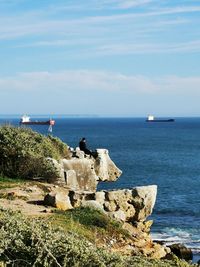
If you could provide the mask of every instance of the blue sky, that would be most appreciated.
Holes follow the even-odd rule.
[[[1,99],[0,114],[97,114],[103,116],[145,116],[150,113],[159,116],[200,116],[200,1],[196,0],[75,0],[0,0],[0,101]]]

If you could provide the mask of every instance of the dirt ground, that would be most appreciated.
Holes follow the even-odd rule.
[[[54,209],[53,207],[49,207],[45,206],[43,202],[44,198],[45,195],[53,189],[51,188],[56,186],[54,185],[40,183],[36,183],[32,184],[31,183],[27,183],[16,187],[10,188],[1,189],[0,192],[0,207],[7,209],[10,209],[16,211],[20,211],[24,214],[32,216],[45,216],[52,212]]]

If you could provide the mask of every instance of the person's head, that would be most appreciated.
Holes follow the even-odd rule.
[[[85,136],[84,138],[83,136],[82,141],[84,141],[85,143],[86,140]]]

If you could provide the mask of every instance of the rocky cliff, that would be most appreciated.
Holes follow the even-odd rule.
[[[95,158],[87,156],[77,148],[76,150],[71,149],[71,157],[54,163],[60,175],[57,180],[58,185],[62,185],[62,190],[59,186],[55,188],[45,196],[44,200],[45,204],[64,210],[72,209],[82,206],[89,206],[98,209],[117,220],[121,221],[123,223],[123,227],[131,234],[132,238],[130,242],[122,245],[122,249],[124,253],[135,254],[141,253],[154,258],[163,258],[169,251],[169,249],[153,242],[150,235],[150,227],[153,222],[151,221],[146,221],[148,216],[151,215],[156,200],[157,190],[157,186],[155,185],[137,187],[129,189],[125,189],[108,191],[96,191],[97,185],[99,181],[116,181],[122,172],[114,163],[109,156],[108,150],[104,149],[97,149]]]
[[[120,176],[122,172],[114,163],[109,156],[108,150],[104,149],[97,149],[95,159],[94,157],[90,157],[78,148],[74,149],[76,150],[70,149],[70,156],[68,156],[68,159],[61,159],[59,162],[54,159],[50,159],[54,164],[56,169],[59,174],[56,180],[56,184],[64,185],[70,189],[82,191],[90,191],[95,192],[97,185],[99,181],[116,181]]]

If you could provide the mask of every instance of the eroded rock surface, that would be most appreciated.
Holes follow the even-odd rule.
[[[122,172],[114,163],[109,156],[108,150],[104,149],[97,149],[94,157],[90,157],[83,152],[76,148],[76,150],[72,150],[70,159],[63,159],[58,162],[52,159],[52,161],[58,173],[57,183],[60,184],[65,185],[69,188],[74,190],[78,190],[91,191],[95,192],[99,181],[115,181],[121,176]]]
[[[66,210],[73,209],[73,205],[72,207],[68,194],[68,191],[63,191],[65,190],[59,191],[56,192],[55,190],[47,194],[44,199],[44,205],[52,206],[53,207],[57,208],[61,210]]]
[[[156,185],[137,187],[131,189],[118,190],[106,191],[93,192],[87,191],[77,191],[72,190],[66,191],[62,194],[66,195],[62,197],[63,202],[68,202],[70,199],[71,206],[68,208],[74,207],[74,208],[82,206],[87,205],[87,201],[95,201],[99,206],[103,210],[109,215],[116,219],[126,222],[131,222],[131,223],[143,221],[151,214],[154,206],[157,192],[157,186]],[[51,205],[52,205],[52,198],[54,198],[55,200],[56,194],[60,196],[61,192],[53,192],[48,194],[45,198],[45,203]],[[56,206],[55,202],[53,206]],[[49,202],[47,201],[49,197]],[[65,204],[63,203],[63,207]]]
[[[97,149],[96,152],[97,152],[97,156],[94,162],[95,170],[96,175],[98,176],[98,180],[103,181],[115,181],[121,176],[122,172],[115,164],[111,159],[110,160],[109,154],[107,149]]]
[[[129,233],[131,237],[129,243],[125,242],[118,243],[113,242],[111,247],[114,252],[116,250],[122,253],[134,255],[142,254],[152,258],[161,258],[165,257],[169,250],[161,245],[152,241],[150,234],[150,228],[153,222],[154,221],[146,221],[147,217],[151,214],[155,203],[157,192],[157,185],[152,185],[150,186],[143,186],[130,189],[126,189],[107,191],[90,192],[88,191],[70,190],[66,192],[63,201],[67,202],[67,206],[69,205],[69,209],[76,208],[81,206],[86,207],[91,207],[100,210],[115,219],[122,222],[124,227]],[[51,200],[48,204],[48,198],[46,198],[46,205],[52,205]],[[55,206],[55,194],[53,194],[53,206]],[[68,204],[70,199],[71,206]],[[63,202],[63,207],[66,207]]]
[[[92,159],[88,158],[78,159],[80,158],[73,158],[69,160],[63,159],[62,161],[65,178],[65,182],[67,186],[71,189],[76,190],[81,190],[96,191],[96,189],[98,178],[95,172],[94,167],[94,162]]]

